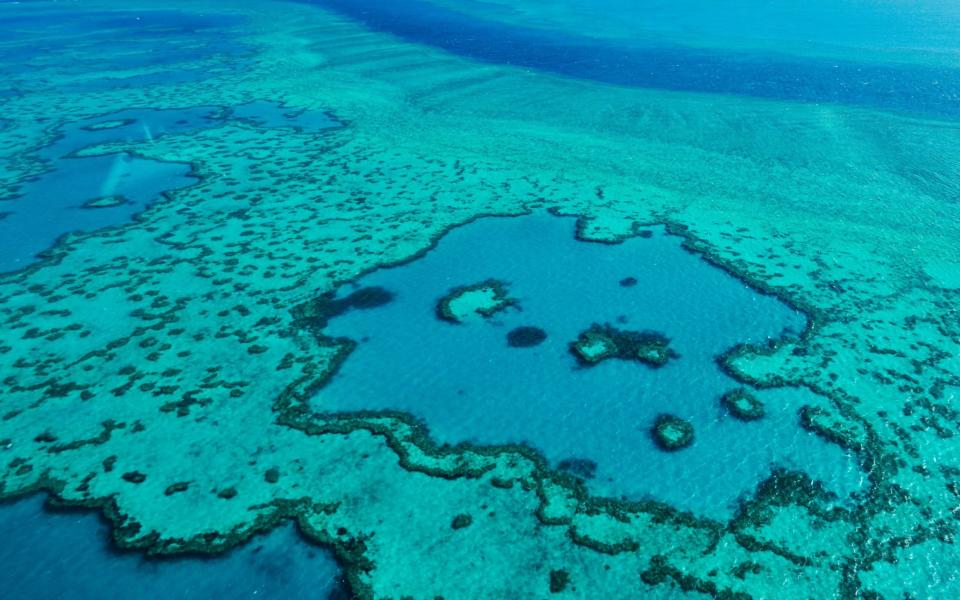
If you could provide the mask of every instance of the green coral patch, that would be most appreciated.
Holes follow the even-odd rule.
[[[680,356],[669,347],[670,339],[658,332],[642,332],[622,330],[610,325],[593,324],[590,328],[581,333],[576,341],[570,344],[571,351],[582,366],[593,366],[605,360],[613,358],[640,362],[653,368],[665,366],[671,360]]]
[[[689,422],[674,415],[661,414],[656,419],[651,431],[652,436],[658,447],[666,451],[676,451],[690,446],[694,441],[694,428]]]
[[[492,317],[497,313],[511,307],[518,307],[518,300],[509,296],[507,283],[494,279],[489,279],[478,283],[453,288],[437,302],[436,312],[439,319],[453,323],[463,323],[479,316],[484,319]]]
[[[743,421],[753,421],[762,418],[765,414],[765,409],[763,403],[745,388],[739,388],[724,394],[721,398],[721,405],[734,417]]]

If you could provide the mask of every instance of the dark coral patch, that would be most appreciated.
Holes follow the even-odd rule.
[[[557,570],[552,570],[550,574],[550,589],[551,593],[559,593],[564,591],[567,587],[570,580],[569,573],[563,569],[559,569]]]
[[[571,351],[583,366],[593,366],[604,360],[614,358],[637,361],[655,368],[663,367],[670,359],[680,356],[669,347],[670,339],[661,333],[648,331],[641,332],[621,330],[609,325],[593,324],[589,329],[581,333],[577,340],[570,345]]]
[[[471,516],[467,514],[458,514],[453,520],[451,526],[455,530],[462,529],[471,525],[473,520]]]
[[[619,285],[622,287],[632,287],[638,284],[638,280],[634,277],[627,277],[619,281]]]
[[[657,417],[651,433],[656,443],[662,450],[669,451],[675,451],[690,446],[694,440],[694,430],[692,425],[687,421],[673,415],[666,414],[662,414]]]
[[[138,484],[143,483],[146,479],[146,475],[138,471],[132,471],[123,474],[122,479],[126,481],[131,483]]]
[[[562,460],[558,463],[557,468],[583,479],[591,479],[595,477],[597,465],[593,460],[580,458],[570,458]]]
[[[165,489],[164,494],[167,496],[169,496],[186,491],[189,487],[189,482],[178,482],[173,484],[172,484]]]
[[[104,196],[91,199],[82,204],[82,208],[87,209],[111,208],[125,204],[130,203],[130,200],[121,195],[111,195],[109,196]]]
[[[292,313],[299,326],[320,329],[325,327],[330,319],[343,314],[352,309],[366,310],[379,307],[387,304],[393,300],[394,294],[382,287],[372,286],[358,289],[344,298],[336,299],[333,292],[329,292],[293,308]]]
[[[537,346],[546,340],[547,336],[546,332],[540,328],[529,326],[520,326],[510,331],[507,335],[507,342],[510,347],[519,348]]]
[[[721,397],[721,403],[728,412],[737,419],[744,421],[753,421],[762,418],[765,414],[764,404],[747,390],[743,388],[740,388],[726,393]]]

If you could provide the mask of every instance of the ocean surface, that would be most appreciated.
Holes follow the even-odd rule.
[[[422,0],[66,1],[0,2],[0,544],[1,598],[728,598],[950,598],[960,596],[960,443],[960,3],[944,0],[732,0]],[[594,325],[663,336],[672,353],[661,367],[623,355],[586,366],[572,347]],[[668,415],[693,431],[690,445],[669,451],[654,430]],[[740,389],[762,403],[762,417],[737,417],[722,397]],[[477,307],[458,323],[442,307],[463,295]],[[510,300],[503,305],[470,291],[493,283]],[[94,507],[111,503],[113,523]]]

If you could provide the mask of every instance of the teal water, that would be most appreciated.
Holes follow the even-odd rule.
[[[728,0],[721,2],[698,0],[676,0],[671,2],[624,0],[604,0],[601,10],[597,2],[589,0],[567,0],[549,4],[536,0],[478,0],[429,0],[436,4],[477,17],[521,23],[533,27],[556,29],[618,39],[622,41],[692,43],[724,47],[757,47],[763,45],[784,52],[801,49],[832,53],[854,48],[902,52],[911,48],[939,54],[960,48],[960,4],[943,0],[905,2],[869,0],[767,0]]]
[[[385,288],[395,296],[386,306],[352,310],[330,320],[324,333],[360,342],[329,384],[318,393],[313,406],[323,411],[400,410],[424,420],[437,442],[488,444],[526,443],[543,453],[555,467],[569,458],[595,461],[597,470],[587,486],[597,494],[635,499],[651,497],[703,515],[729,518],[737,499],[770,474],[773,465],[802,469],[842,497],[859,487],[862,477],[852,457],[799,427],[796,412],[811,394],[798,388],[758,392],[768,415],[758,422],[743,423],[725,414],[718,401],[723,393],[740,385],[717,367],[715,357],[739,343],[761,343],[784,336],[798,336],[806,324],[804,316],[777,300],[757,292],[681,247],[681,239],[654,227],[652,238],[636,237],[615,245],[576,241],[574,219],[540,215],[514,218],[487,218],[451,231],[424,257],[398,267],[381,269],[358,280],[356,286]],[[655,370],[635,362],[609,360],[588,369],[580,368],[567,345],[594,322],[665,333],[680,357]],[[510,294],[519,300],[520,310],[507,309],[488,320],[454,325],[436,318],[436,301],[450,289],[490,278],[508,282]],[[679,453],[658,451],[648,432],[657,414],[665,411],[689,420],[695,427],[696,443]],[[546,341],[532,348],[509,347],[506,334],[518,326],[535,326],[547,332]],[[624,287],[620,281],[636,277],[636,285]],[[352,293],[355,287],[346,285],[339,297]]]
[[[214,598],[261,599],[311,599],[342,600],[349,597],[340,582],[338,565],[327,551],[304,541],[292,524],[279,527],[267,534],[255,537],[247,544],[222,556],[206,558],[145,559],[140,553],[119,551],[109,542],[110,527],[92,512],[44,510],[42,496],[34,496],[14,504],[0,503],[0,562],[3,566],[3,597],[7,600],[74,600],[94,598],[101,600],[121,600],[126,598],[196,600]]]
[[[742,49],[729,45],[710,48],[680,44],[668,35],[651,36],[638,27],[626,39],[581,33],[581,23],[596,23],[595,11],[562,27],[539,27],[498,19],[496,10],[457,11],[431,0],[306,0],[337,11],[374,29],[480,61],[515,66],[604,83],[663,90],[728,94],[766,99],[851,105],[955,117],[960,114],[960,71],[954,67],[949,48],[937,48],[945,54],[947,65],[865,61],[849,48],[835,57],[790,55],[775,45],[760,49]],[[691,1],[683,4],[694,39],[720,27],[738,13],[709,2]],[[881,11],[869,6],[840,11],[849,17],[833,39],[838,45],[856,48],[863,44],[856,33]],[[787,11],[766,14],[753,8],[730,35],[736,39],[751,22],[757,32],[797,19]],[[613,5],[608,12],[622,24],[622,12],[635,22],[643,21],[646,10],[640,6],[625,7],[620,11]],[[830,8],[822,5],[820,10],[802,9],[831,22]],[[824,31],[816,19],[800,29],[808,38],[814,30]],[[926,30],[917,23],[910,40],[916,46]],[[949,22],[950,10],[939,19]],[[957,30],[947,27],[947,36]]]

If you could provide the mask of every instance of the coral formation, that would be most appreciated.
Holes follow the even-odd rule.
[[[571,458],[560,461],[557,465],[558,469],[569,473],[583,479],[591,479],[595,476],[597,465],[595,461],[589,459],[579,458]]]
[[[637,361],[654,368],[662,367],[670,360],[680,356],[668,346],[671,340],[661,333],[646,331],[642,332],[621,330],[608,324],[602,325],[596,323],[579,335],[578,339],[570,344],[570,349],[582,366],[592,366],[611,358]]]
[[[474,519],[468,514],[461,513],[456,516],[453,520],[451,526],[454,530],[462,529],[471,525]]]
[[[688,447],[694,442],[694,430],[692,425],[687,421],[677,416],[666,414],[661,414],[656,419],[651,431],[651,433],[655,441],[660,448],[667,451],[673,451]]]
[[[470,285],[460,286],[452,289],[437,302],[436,313],[439,319],[453,323],[462,323],[476,315],[485,318],[491,317],[497,313],[510,307],[518,307],[518,301],[508,295],[507,284],[494,278]]]
[[[559,569],[550,571],[550,593],[559,593],[565,591],[570,581],[569,572],[563,569]]]
[[[117,206],[131,202],[128,199],[121,195],[112,195],[110,196],[103,196],[89,200],[83,203],[82,207],[89,209],[108,208]]]
[[[209,4],[157,4],[160,11],[217,15],[181,40],[164,30],[157,48],[190,49],[175,76],[131,63],[130,45],[148,36],[102,40],[42,33],[71,63],[7,61],[1,99],[6,126],[0,138],[0,197],[11,197],[50,167],[35,151],[52,144],[63,126],[129,107],[237,106],[271,97],[291,107],[333,109],[347,126],[322,132],[261,129],[256,123],[226,121],[201,132],[112,142],[77,152],[93,156],[128,151],[153,159],[193,163],[199,183],[168,195],[127,224],[64,238],[37,263],[0,280],[0,318],[2,498],[47,491],[62,503],[104,512],[119,545],[153,554],[220,553],[281,522],[294,519],[304,535],[334,549],[356,597],[546,597],[554,565],[563,565],[582,594],[622,599],[657,594],[659,585],[719,597],[902,597],[939,582],[924,568],[954,557],[960,469],[952,452],[960,426],[951,404],[959,385],[955,223],[958,133],[916,107],[910,118],[843,103],[749,102],[720,93],[704,96],[596,85],[463,58],[376,32],[313,5]],[[815,394],[800,416],[803,426],[850,452],[851,467],[866,474],[865,490],[850,498],[833,498],[802,473],[777,471],[743,499],[733,520],[706,520],[655,502],[624,502],[593,497],[574,478],[550,469],[528,448],[439,447],[411,420],[388,414],[322,415],[305,401],[351,350],[348,342],[312,336],[332,314],[325,307],[291,310],[371,269],[416,257],[448,229],[485,214],[514,215],[549,206],[579,218],[578,238],[615,244],[659,221],[689,249],[764,293],[775,294],[809,316],[809,327],[776,343],[739,346],[718,360],[731,376],[757,390],[795,385]],[[79,66],[108,64],[113,56],[129,61],[104,79],[84,75]],[[482,504],[472,527],[450,534],[451,515]],[[58,22],[73,23],[88,16],[42,2]],[[477,577],[444,577],[450,564],[470,563]],[[481,555],[487,536],[495,529],[511,541]],[[235,27],[249,36],[241,51],[226,46]],[[227,483],[237,492],[232,502],[210,493]],[[266,480],[267,467],[283,473],[275,484]],[[107,417],[124,427],[104,430]],[[4,48],[23,48],[13,36]]]
[[[337,298],[333,292],[327,292],[306,303],[300,304],[292,310],[292,314],[300,326],[312,328],[319,331],[325,327],[330,319],[353,309],[361,310],[379,307],[392,301],[393,295],[390,291],[377,287],[359,288],[343,298]]]
[[[738,388],[724,394],[721,398],[721,404],[731,415],[740,420],[745,421],[752,421],[762,418],[765,414],[764,404],[745,388]]]

